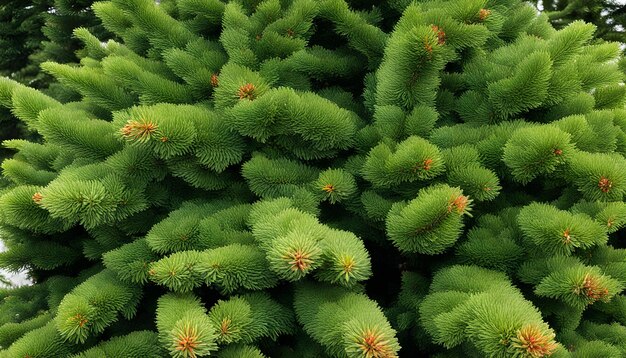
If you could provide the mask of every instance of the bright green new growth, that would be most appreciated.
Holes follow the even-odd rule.
[[[46,61],[41,68],[56,79],[65,96],[48,95],[8,79],[0,79],[0,105],[31,132],[32,139],[8,140],[2,144],[15,154],[1,163],[0,236],[8,249],[0,254],[1,268],[30,271],[34,285],[0,289],[0,357],[164,357],[280,358],[515,357],[620,357],[626,350],[626,251],[622,237],[626,221],[626,118],[625,63],[618,44],[594,41],[594,27],[577,20],[555,31],[546,16],[522,1],[448,0],[421,1],[285,0],[241,1],[202,0],[113,0],[94,3],[93,10],[114,40],[107,41],[83,27],[73,33],[84,45],[78,66]]]
[[[530,357],[534,354],[540,356],[561,348],[556,345],[554,333],[542,319],[539,311],[514,288],[505,275],[474,266],[452,266],[438,272],[433,279],[429,293],[420,306],[421,319],[425,329],[437,342],[449,348],[455,347],[467,341],[483,354],[489,356],[515,356]],[[468,276],[473,278],[470,283]]]
[[[377,305],[362,294],[328,286],[309,284],[303,284],[296,287],[295,308],[298,320],[304,326],[304,330],[314,339],[325,347],[326,351],[332,356],[341,357],[396,357],[399,346],[394,336],[394,332],[387,322],[381,310]]]
[[[519,275],[521,280],[528,283],[538,283],[535,288],[535,293],[540,296],[555,298],[577,309],[581,310],[597,301],[609,301],[617,293],[624,289],[624,280],[619,281],[603,273],[599,267],[584,265],[576,259],[557,256],[549,259],[529,261],[520,268]]]
[[[424,139],[415,136],[411,136],[404,141],[392,147],[382,143],[371,150],[363,167],[363,177],[377,187],[387,187],[400,184],[404,182],[411,182],[419,180],[427,180],[432,179],[442,173],[445,167],[444,163],[438,148]]]
[[[252,343],[267,338],[274,340],[281,335],[287,334],[294,329],[294,319],[292,311],[273,301],[269,296],[261,293],[255,293],[239,297],[235,296],[227,301],[220,301],[209,311],[209,316],[214,326],[218,328],[218,342],[229,344],[235,342]]]
[[[518,221],[525,238],[538,248],[545,253],[568,255],[577,249],[584,249],[596,245],[606,244],[607,238],[606,228],[604,228],[585,214],[572,214],[566,211],[559,210],[553,206],[543,204],[535,203],[522,208],[518,217]]]
[[[328,169],[328,170],[321,172],[315,184],[314,190],[326,200],[327,200],[332,204],[338,203],[350,199],[357,191],[355,179],[350,173],[340,169]]]
[[[556,170],[570,158],[574,148],[570,142],[568,134],[556,128],[543,127],[537,128],[528,127],[520,129],[513,134],[504,148],[504,155],[503,160],[510,169],[515,180],[524,183],[528,182],[540,175],[550,174]]]
[[[417,252],[431,255],[440,253],[454,244],[459,237],[463,227],[462,215],[469,214],[471,200],[464,195],[460,189],[443,185],[431,187],[420,191],[417,198],[407,203],[400,202],[393,205],[387,217],[387,229],[389,237],[402,252]]]
[[[76,287],[66,295],[60,303],[55,320],[56,325],[62,336],[69,341],[83,343],[90,336],[103,332],[109,325],[118,320],[120,314],[127,318],[135,315],[141,294],[139,287],[122,283],[112,271],[103,270]]]
[[[73,356],[73,358],[85,358],[110,357],[147,358],[154,358],[161,357],[164,353],[158,342],[158,335],[150,331],[137,331],[127,335],[113,338],[95,347]]]
[[[172,294],[166,294],[159,299],[158,304],[156,320],[159,334],[159,340],[164,347],[166,347],[172,357],[185,357],[206,356],[217,349],[216,341],[217,337],[216,331],[209,318],[197,298],[190,295],[184,296],[179,296]]]
[[[261,248],[265,251],[271,268],[280,278],[291,281],[300,280],[311,272],[315,272],[315,276],[321,281],[340,284],[346,286],[351,286],[360,281],[366,280],[371,275],[370,258],[362,243],[353,233],[340,230],[332,229],[322,224],[313,216],[290,206],[289,202],[279,199],[271,201],[266,201],[255,206],[250,215],[253,235]]]

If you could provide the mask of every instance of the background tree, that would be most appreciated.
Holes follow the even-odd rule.
[[[0,6],[0,74],[31,87],[39,89],[64,102],[77,99],[77,94],[57,85],[53,77],[40,69],[41,63],[50,60],[62,63],[77,63],[79,58],[76,52],[81,48],[80,41],[72,36],[72,31],[78,27],[85,27],[103,39],[108,39],[110,35],[103,28],[91,9],[94,1],[48,0],[21,1],[16,0],[1,0]],[[3,108],[0,112],[0,140],[31,137],[34,133],[28,131],[10,112]],[[0,157],[5,157],[10,152],[3,148],[0,152]]]
[[[563,28],[573,21],[580,20],[596,25],[597,28],[596,37],[608,41],[613,41],[626,43],[626,2],[623,0],[542,0],[535,2],[538,6],[549,18],[552,24],[557,28]]]

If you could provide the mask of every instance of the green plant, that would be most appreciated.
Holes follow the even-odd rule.
[[[626,119],[623,60],[617,43],[592,44],[594,26],[576,21],[558,32],[529,5],[513,0],[487,2],[482,0],[360,2],[339,0],[271,0],[251,2],[115,0],[95,3],[92,9],[118,40],[105,42],[83,27],[73,32],[84,44],[80,66],[46,62],[41,67],[82,98],[66,104],[8,79],[0,80],[0,102],[44,139],[40,143],[14,139],[4,144],[17,152],[2,164],[4,177],[12,183],[0,195],[0,226],[9,250],[0,254],[0,265],[13,269],[29,268],[36,284],[2,291],[0,337],[6,357],[94,356],[255,357],[352,357],[383,358],[424,355],[440,357],[618,357],[624,350],[626,259],[621,230],[626,224]]]

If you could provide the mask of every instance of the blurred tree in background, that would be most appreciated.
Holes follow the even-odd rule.
[[[540,10],[542,9],[547,15],[555,28],[559,29],[564,27],[576,20],[582,20],[597,26],[596,37],[600,38],[607,41],[614,41],[626,43],[626,1],[622,0],[540,0],[535,2]]]
[[[75,63],[79,62],[76,52],[80,47],[80,42],[73,37],[72,31],[78,27],[85,27],[102,39],[110,38],[91,9],[94,0],[0,0],[0,76],[5,76],[29,86],[43,91],[52,97],[62,102],[74,101],[78,98],[75,92],[60,87],[51,76],[40,70],[40,63],[50,60],[61,63]],[[24,127],[9,111],[3,108],[0,112],[0,142],[7,139],[28,137],[32,135]],[[0,158],[4,158],[10,153],[5,149],[0,149]]]

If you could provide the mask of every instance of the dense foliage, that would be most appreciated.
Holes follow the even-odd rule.
[[[66,102],[7,78],[0,79],[0,103],[42,139],[4,141],[15,154],[2,162],[3,176],[11,184],[0,192],[0,230],[9,250],[0,254],[0,266],[15,270],[29,268],[35,285],[0,291],[0,356],[13,357],[355,357],[622,357],[626,352],[626,254],[622,230],[626,224],[626,111],[625,62],[618,43],[592,43],[595,27],[578,20],[558,31],[530,5],[516,0],[361,1],[329,0],[202,1],[194,0],[113,0],[93,3],[93,11],[116,40],[105,41],[86,27],[72,33],[82,44],[80,66],[48,61],[40,67],[80,97]]]

